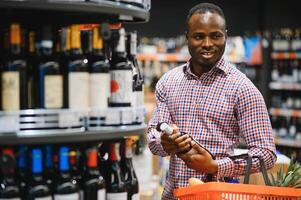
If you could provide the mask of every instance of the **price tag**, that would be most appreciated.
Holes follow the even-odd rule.
[[[120,118],[121,118],[120,113],[121,115],[120,110],[116,109],[109,109],[107,113],[106,114],[105,124],[108,125],[119,125],[121,121]]]
[[[69,113],[65,112],[67,113],[59,113],[59,127],[63,128],[64,127],[68,127],[77,126],[81,125],[79,123],[79,117],[74,113]]]
[[[1,133],[10,132],[18,132],[20,128],[19,122],[20,120],[19,121],[19,116],[17,115],[9,115],[11,116],[7,115],[9,116],[0,116],[0,131]]]

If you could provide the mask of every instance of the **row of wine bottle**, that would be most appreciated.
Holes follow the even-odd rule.
[[[8,199],[13,200],[73,200],[132,200],[139,199],[139,192],[138,181],[132,163],[132,140],[129,138],[121,141],[103,143],[102,145],[96,144],[87,144],[78,148],[69,145],[52,146],[48,145],[42,146],[31,146],[7,147],[1,149],[1,160],[0,199],[4,200]]]
[[[5,111],[14,111],[22,109],[59,109],[63,108],[76,109],[104,109],[109,106],[116,107],[143,106],[143,79],[141,70],[138,66],[136,58],[137,38],[136,32],[126,33],[124,28],[116,29],[111,29],[105,24],[101,26],[92,26],[81,31],[81,25],[73,25],[54,30],[52,26],[45,26],[38,30],[22,29],[19,23],[13,23],[4,34],[5,40],[1,49],[1,95],[1,109]]]

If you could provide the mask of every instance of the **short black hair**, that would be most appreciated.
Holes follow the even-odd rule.
[[[191,8],[187,16],[186,21],[186,26],[188,29],[188,23],[192,15],[199,13],[199,14],[203,14],[207,12],[216,13],[222,17],[224,19],[225,23],[225,30],[226,28],[226,21],[225,16],[221,8],[218,6],[214,4],[210,3],[200,3]]]

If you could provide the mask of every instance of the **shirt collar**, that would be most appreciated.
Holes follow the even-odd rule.
[[[219,70],[226,74],[226,75],[229,74],[230,70],[230,64],[226,61],[225,60],[223,56],[214,66],[208,73],[208,74],[212,74],[210,73],[216,70]],[[191,70],[191,66],[190,68],[191,62],[191,58],[186,64],[184,69],[184,73],[189,77],[194,78],[198,78]]]

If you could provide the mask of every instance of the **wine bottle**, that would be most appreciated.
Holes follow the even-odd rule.
[[[18,179],[20,191],[22,199],[25,199],[27,190],[27,182],[30,176],[28,163],[27,156],[28,147],[24,145],[20,145],[18,149],[18,155],[17,159],[18,163]]]
[[[44,164],[45,168],[44,175],[46,183],[48,186],[52,194],[54,192],[55,182],[55,170],[53,162],[53,149],[51,145],[45,145],[44,148],[44,156],[45,154]]]
[[[124,182],[124,178],[121,172],[120,165],[120,157],[119,150],[120,144],[118,143],[110,143],[109,146],[109,159],[107,162],[107,167],[106,172],[107,170],[106,177],[106,184],[107,196],[107,200],[114,200],[118,199],[122,200],[126,200],[128,195],[126,187]]]
[[[128,63],[126,51],[125,36],[125,30],[122,28],[113,33],[113,40],[112,57],[110,65],[111,83],[111,93],[109,103],[110,107],[131,107],[132,90],[133,86],[132,85],[132,68]]]
[[[36,36],[36,35],[34,31],[29,31],[28,38],[28,50],[27,54],[28,72],[28,94],[29,98],[28,100],[29,108],[34,109],[32,108],[38,107],[37,104],[37,102],[38,94],[36,94],[35,83],[35,74],[37,78],[38,76],[38,74],[34,71],[38,71],[34,69],[38,66],[37,59],[35,44]]]
[[[100,34],[98,27],[93,28],[92,48],[92,52],[89,58],[90,76],[90,107],[94,109],[100,110],[104,111],[97,113],[99,114],[92,117],[99,117],[103,120],[105,120],[105,111],[108,107],[108,99],[110,95],[110,83],[109,62],[107,58],[106,58],[103,46],[103,40]]]
[[[31,165],[31,175],[32,173],[31,179],[28,185],[27,199],[30,200],[42,200],[40,199],[47,200],[52,200],[52,198],[50,190],[43,176],[43,171],[42,154],[42,150],[39,148],[33,148],[31,151],[32,160]]]
[[[89,73],[87,65],[88,61],[83,55],[81,47],[80,32],[79,25],[71,25],[71,48],[69,57],[68,70],[68,90],[69,108],[74,109],[85,109],[89,108]]]
[[[133,139],[127,138],[121,143],[121,149],[120,147],[121,153],[121,165],[120,163],[122,173],[124,177],[125,184],[128,192],[128,200],[139,200],[139,189],[138,180],[133,166],[132,159],[133,155],[132,148],[133,143],[132,140]]]
[[[47,108],[58,109],[63,107],[63,76],[61,72],[59,63],[55,57],[53,51],[53,44],[52,31],[50,26],[44,26],[42,30],[42,39],[40,42],[40,48],[38,49],[38,53],[40,62],[39,67],[39,102],[40,108]]]
[[[56,179],[56,185],[54,195],[54,200],[79,200],[80,198],[79,194],[79,190],[77,182],[73,179],[72,178],[70,171],[69,158],[69,148],[65,146],[61,146],[59,149],[59,173],[57,178]]]
[[[99,170],[98,165],[98,152],[96,147],[91,147],[86,150],[86,171],[84,177],[84,199],[95,200],[104,200],[106,197],[105,181],[102,175]]]
[[[79,187],[79,191],[80,199],[83,200],[84,193],[83,188],[83,176],[82,178],[83,170],[83,166],[82,157],[80,152],[79,149],[73,148],[70,151],[69,156],[69,160],[71,169],[71,173],[72,179],[74,179]]]
[[[10,199],[17,200],[21,200],[21,196],[18,184],[15,177],[16,173],[16,164],[15,155],[13,149],[9,148],[4,148],[3,150],[2,148],[1,163],[1,177],[2,175],[0,182],[1,187],[0,188],[0,199],[3,200],[12,200]]]
[[[132,32],[127,35],[127,54],[129,62],[132,67],[133,75],[133,94],[131,106],[134,108],[133,111],[133,123],[135,124],[139,124],[143,123],[144,115],[143,109],[140,108],[143,107],[144,103],[143,76],[142,72],[138,64],[137,57],[136,58],[137,52],[137,34],[136,32]]]
[[[10,25],[9,35],[10,35],[9,47],[9,51],[5,57],[5,61],[1,75],[1,81],[2,89],[1,93],[2,103],[2,109],[8,111],[12,110],[15,111],[20,109],[24,109],[28,108],[28,99],[27,70],[27,66],[23,51],[21,44],[21,28],[19,24],[15,23]]]

